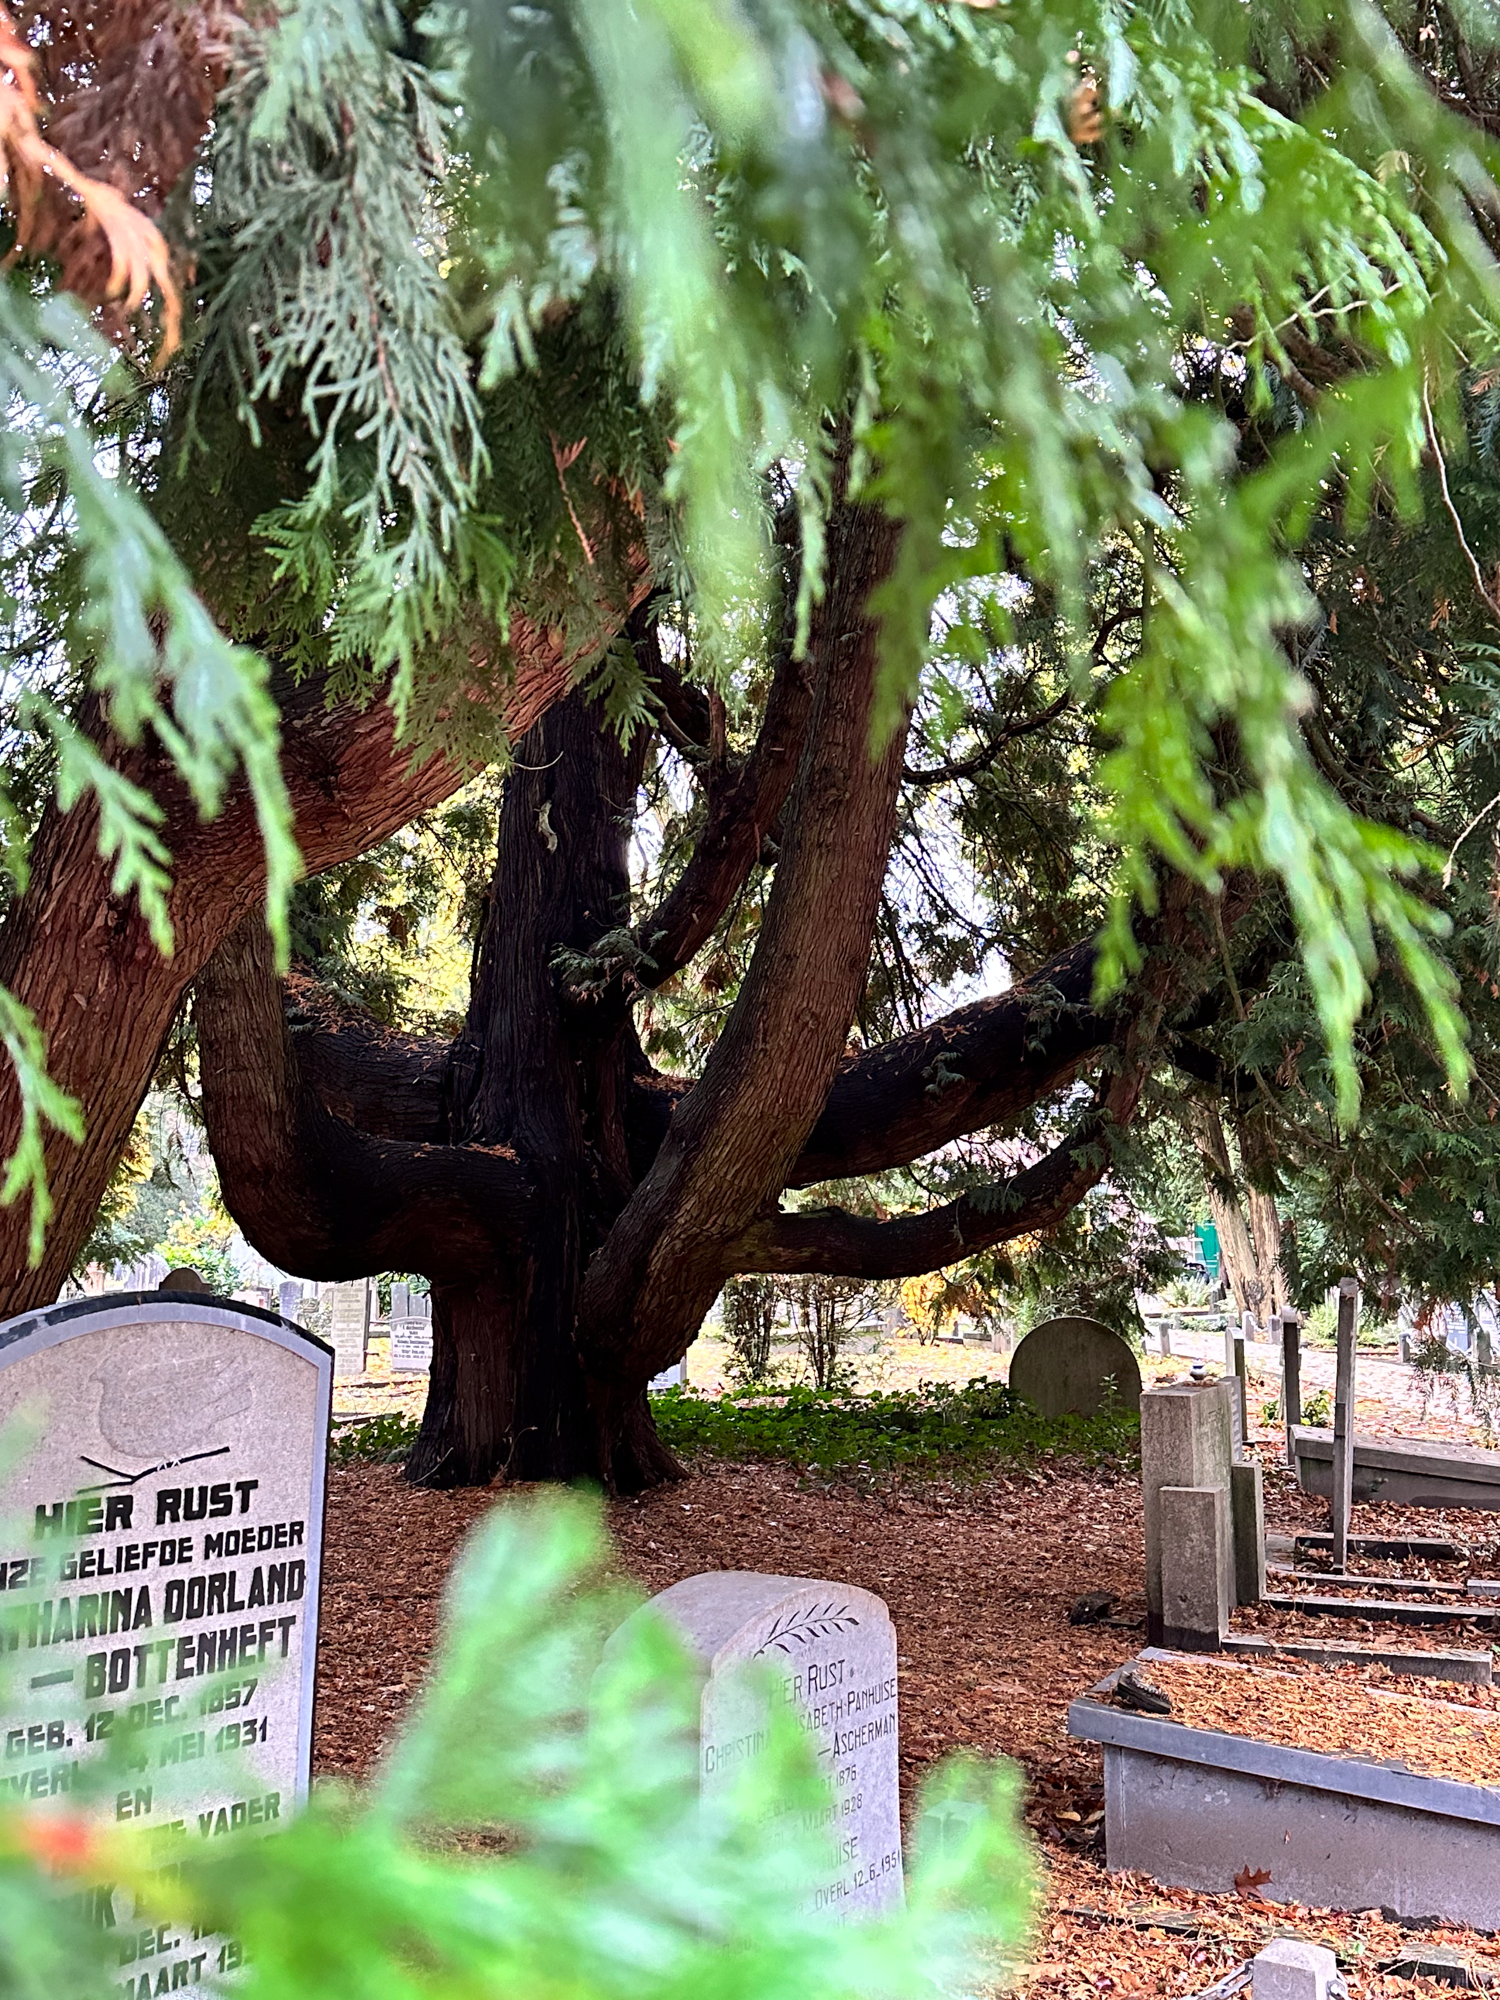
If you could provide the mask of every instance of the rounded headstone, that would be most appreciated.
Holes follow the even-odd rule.
[[[81,1787],[68,1809],[194,1840],[282,1822],[308,1793],[332,1354],[320,1341],[264,1310],[183,1293],[138,1291],[76,1300],[0,1322],[0,1429],[27,1424],[0,1476],[0,1644],[9,1662],[0,1697],[10,1793],[40,1799]],[[85,1790],[83,1769],[107,1753],[112,1720],[140,1726],[139,1760]],[[172,1985],[189,1984],[188,1955],[174,1963]]]
[[[896,1635],[885,1602],[863,1589],[830,1581],[751,1572],[712,1572],[682,1580],[650,1600],[649,1609],[674,1625],[702,1673],[699,1780],[706,1796],[734,1786],[744,1763],[760,1754],[766,1740],[763,1689],[747,1686],[741,1673],[751,1662],[772,1671],[773,1699],[796,1708],[830,1790],[829,1804],[801,1817],[802,1830],[832,1834],[824,1871],[806,1883],[808,1908],[839,1920],[898,1908],[903,1899],[899,1782]]]
[[[199,1272],[191,1267],[177,1267],[167,1272],[157,1289],[163,1293],[199,1294],[210,1295],[210,1288]]]
[[[1081,1316],[1059,1316],[1036,1325],[1018,1345],[1010,1363],[1009,1384],[1014,1393],[1048,1418],[1073,1413],[1087,1416],[1099,1413],[1109,1403],[1138,1412],[1141,1392],[1140,1369],[1133,1351],[1121,1337],[1096,1320]]]

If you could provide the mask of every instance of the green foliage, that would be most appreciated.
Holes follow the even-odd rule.
[[[151,732],[165,745],[201,814],[212,816],[236,770],[246,775],[266,847],[268,920],[281,953],[286,949],[286,901],[299,864],[278,757],[280,727],[263,660],[228,641],[209,616],[171,546],[126,479],[106,471],[104,446],[83,405],[108,368],[108,353],[79,311],[65,299],[37,300],[13,274],[0,285],[0,387],[10,412],[0,448],[0,493],[13,515],[8,579],[1,600],[9,627],[35,616],[28,584],[52,518],[66,518],[71,609],[47,635],[75,684],[95,691],[111,728],[128,744]],[[59,803],[67,810],[91,795],[98,807],[100,852],[112,863],[111,893],[138,900],[158,949],[170,953],[173,940],[167,902],[170,859],[159,835],[161,807],[108,763],[58,690],[38,677],[23,685],[11,722],[47,739]],[[82,1110],[46,1077],[46,1051],[34,1019],[12,993],[0,992],[0,1035],[18,1078],[22,1126],[0,1190],[0,1202],[30,1199],[30,1261],[38,1262],[51,1209],[42,1141],[44,1125],[83,1140]],[[4,865],[17,892],[29,873],[24,824],[8,789],[0,789]]]
[[[1332,1421],[1332,1401],[1330,1392],[1324,1387],[1303,1398],[1301,1422],[1316,1428],[1327,1427]]]
[[[1021,1950],[1034,1883],[1009,1772],[954,1760],[924,1787],[906,1907],[876,1922],[839,1926],[811,1908],[806,1886],[832,1848],[815,1828],[827,1789],[791,1707],[773,1699],[771,1678],[747,1676],[746,1699],[760,1709],[768,1740],[729,1793],[699,1803],[698,1683],[673,1632],[648,1614],[621,1625],[632,1599],[603,1579],[607,1550],[595,1505],[576,1497],[496,1508],[452,1579],[442,1653],[414,1717],[365,1792],[320,1787],[306,1811],[276,1832],[163,1852],[115,1831],[53,1833],[56,1816],[0,1805],[0,1987],[18,1994],[107,1992],[119,1978],[119,1931],[88,1931],[34,1857],[48,1853],[80,1886],[103,1876],[133,1892],[137,1923],[192,1925],[239,1939],[247,1964],[235,1987],[250,2000],[303,1996],[452,1996],[485,1992],[569,1993],[588,2000],[668,2000],[684,1994],[832,2000],[902,2000],[971,1993]]]
[[[420,1427],[419,1421],[397,1412],[390,1412],[368,1420],[340,1426],[333,1430],[330,1441],[330,1461],[335,1467],[363,1463],[399,1463],[405,1460],[415,1443]]]
[[[215,1295],[231,1297],[243,1281],[230,1249],[234,1228],[214,1181],[193,1210],[176,1216],[155,1248],[171,1267],[186,1266],[196,1269]]]
[[[341,604],[331,660],[354,665],[342,685],[356,691],[396,661],[401,667],[394,698],[405,709],[416,651],[468,597],[500,612],[508,566],[473,505],[487,455],[464,343],[432,250],[443,234],[441,180],[449,117],[428,69],[397,54],[401,17],[382,0],[377,6],[293,7],[257,34],[242,36],[210,160],[212,194],[203,228],[222,243],[223,272],[206,319],[195,389],[228,374],[243,418],[256,433],[258,406],[296,393],[315,442],[306,492],[259,523],[279,555],[277,569],[308,595]]]
[[[975,786],[947,819],[988,877],[972,908],[926,877],[913,922],[888,921],[866,1030],[1003,948],[1013,970],[1103,919],[1102,993],[1137,962],[1134,922],[1172,868],[1216,889],[1246,867],[1275,879],[1281,953],[1304,964],[1291,1007],[1320,1045],[1299,1081],[1340,1144],[1379,1069],[1354,1026],[1368,999],[1402,1012],[1429,1102],[1489,1053],[1464,1046],[1467,952],[1429,876],[1441,814],[1397,812],[1319,740],[1325,540],[1393,542],[1423,504],[1431,449],[1494,436],[1495,280],[1480,232],[1492,141],[1449,109],[1448,42],[1353,0],[1325,8],[1026,0],[992,8],[916,0],[543,1],[519,10],[440,0],[420,12],[381,0],[295,0],[244,33],[190,208],[198,338],[173,376],[127,396],[82,320],[13,275],[0,332],[17,441],[6,444],[13,604],[37,666],[16,722],[39,738],[0,813],[12,877],[23,878],[26,806],[43,763],[69,799],[95,791],[118,893],[137,896],[164,942],[168,864],[155,805],[113,775],[76,719],[85,687],[98,687],[123,735],[161,734],[208,812],[233,767],[248,771],[267,834],[275,922],[293,869],[265,665],[214,629],[172,550],[189,551],[226,629],[350,699],[392,691],[415,741],[496,745],[505,698],[505,624],[514,598],[596,656],[608,635],[601,606],[646,565],[672,596],[687,665],[740,704],[764,677],[770,508],[802,520],[797,629],[824,587],[823,524],[842,482],[902,520],[901,557],[881,596],[884,725],[917,697],[922,754],[964,762],[1014,725],[1039,732],[1002,774],[1028,830],[1004,856],[1002,786]],[[22,1081],[23,1121],[5,1192],[32,1191],[36,1241],[45,1220],[40,1134],[75,1123],[22,1016],[0,1026]],[[695,1059],[754,937],[755,883],[726,928],[714,1004],[648,1023],[648,1046]],[[617,727],[645,713],[639,669],[617,648],[592,669]],[[1455,1123],[1431,1192],[1474,1192],[1488,1155]],[[1382,1105],[1391,1152],[1417,1148],[1410,1100]],[[1304,1276],[1326,1255],[1310,1217]],[[1307,349],[1326,365],[1306,395]]]
[[[926,1382],[916,1391],[871,1393],[827,1392],[803,1386],[773,1391],[748,1386],[712,1399],[673,1387],[652,1398],[653,1415],[665,1443],[682,1454],[703,1453],[731,1461],[769,1459],[791,1464],[808,1473],[858,1479],[906,1471],[929,1474],[980,1476],[1006,1464],[1028,1465],[1044,1455],[1070,1455],[1095,1463],[1127,1460],[1137,1451],[1138,1421],[1131,1413],[1046,1420],[1012,1397],[1006,1386],[981,1376],[962,1387]]]
[[[198,1203],[198,1191],[177,1123],[166,1100],[154,1093],[135,1121],[129,1141],[111,1180],[92,1230],[77,1258],[73,1275],[79,1279],[88,1265],[95,1262],[107,1269],[137,1262],[156,1249],[179,1218]]]

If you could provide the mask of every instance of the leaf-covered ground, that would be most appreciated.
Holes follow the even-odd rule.
[[[903,1774],[908,1787],[931,1762],[959,1744],[1019,1759],[1029,1776],[1028,1817],[1048,1863],[1051,1894],[1024,1983],[1037,1998],[1198,1993],[1273,1934],[1288,1931],[1338,1947],[1355,1995],[1416,1990],[1377,1971],[1409,1938],[1375,1913],[1339,1915],[1157,1888],[1143,1879],[1106,1877],[1102,1864],[1100,1753],[1066,1737],[1067,1702],[1140,1645],[1142,1547],[1138,1482],[1127,1472],[1044,1463],[981,1482],[930,1480],[885,1489],[814,1483],[777,1464],[738,1466],[705,1461],[688,1481],[612,1508],[623,1567],[649,1591],[710,1568],[740,1568],[832,1578],[876,1590],[890,1605],[900,1640]],[[332,1474],[315,1758],[317,1773],[352,1777],[369,1767],[421,1683],[446,1570],[462,1537],[495,1495],[415,1493],[390,1466],[353,1466]],[[1097,1587],[1117,1593],[1126,1628],[1069,1626],[1066,1612],[1077,1596]],[[1279,1526],[1310,1525],[1326,1509],[1292,1496],[1273,1475],[1270,1513]],[[1412,1530],[1490,1538],[1493,1521],[1425,1515]],[[1500,1948],[1455,1931],[1423,1936],[1499,1959]],[[1390,1510],[1362,1510],[1361,1528],[1394,1528]],[[1323,1626],[1323,1637],[1358,1636]]]

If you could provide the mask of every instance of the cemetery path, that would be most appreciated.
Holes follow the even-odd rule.
[[[1047,1865],[1048,1895],[1022,1988],[1038,2000],[1197,1994],[1278,1931],[1329,1941],[1341,1951],[1353,1996],[1412,1993],[1412,1982],[1384,1978],[1375,1968],[1398,1951],[1405,1935],[1374,1912],[1349,1916],[1162,1889],[1142,1878],[1106,1876],[1102,1863],[1100,1752],[1066,1737],[1067,1702],[1142,1644],[1140,1489],[1134,1479],[1104,1472],[1048,1467],[971,1486],[933,1482],[878,1493],[804,1485],[790,1467],[709,1464],[685,1481],[611,1507],[622,1568],[650,1592],[709,1569],[750,1569],[858,1584],[884,1597],[896,1623],[899,1647],[903,1789],[908,1807],[919,1779],[940,1756],[960,1746],[1017,1759],[1027,1775],[1027,1816]],[[353,1467],[331,1475],[314,1775],[356,1778],[369,1770],[421,1683],[434,1640],[442,1583],[464,1536],[497,1495],[482,1491],[440,1493],[407,1488],[391,1467]],[[1095,1588],[1115,1593],[1126,1628],[1068,1625],[1068,1607]],[[1267,1508],[1274,1525],[1302,1525],[1306,1506],[1273,1476]],[[1485,1953],[1485,1943],[1461,1932],[1432,1931],[1423,1938]]]

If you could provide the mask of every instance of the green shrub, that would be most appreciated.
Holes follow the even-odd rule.
[[[1321,1388],[1303,1398],[1302,1419],[1303,1424],[1314,1427],[1325,1428],[1331,1424],[1333,1411],[1331,1394],[1327,1388]]]
[[[330,1463],[337,1467],[358,1463],[386,1463],[404,1461],[415,1442],[420,1422],[399,1412],[390,1413],[335,1428],[330,1439]]]
[[[604,1646],[633,1601],[602,1578],[607,1548],[596,1507],[579,1496],[498,1506],[474,1540],[449,1590],[449,1623],[435,1673],[410,1725],[366,1790],[319,1787],[306,1811],[277,1832],[174,1845],[44,1807],[0,1803],[0,1994],[67,2000],[126,1991],[121,1971],[149,1926],[231,1936],[247,1968],[233,1985],[241,2000],[481,2000],[484,1995],[567,1996],[567,2000],[919,2000],[973,1993],[1022,1948],[1033,1875],[1010,1772],[967,1759],[948,1764],[925,1788],[906,1909],[865,1924],[840,1926],[807,1908],[807,1887],[828,1851],[815,1831],[827,1791],[792,1709],[760,1687],[767,1744],[726,1799],[698,1800],[698,1684],[680,1646],[663,1621],[637,1620],[606,1655]],[[134,1896],[134,1914],[118,1928],[101,1928],[101,1881]]]
[[[1068,1453],[1096,1462],[1130,1456],[1138,1447],[1138,1419],[1123,1409],[1094,1418],[1044,1419],[1000,1383],[981,1376],[963,1386],[925,1382],[916,1391],[864,1394],[820,1391],[802,1386],[776,1391],[744,1387],[714,1398],[675,1388],[652,1398],[658,1428],[670,1448],[685,1455],[705,1454],[732,1461],[774,1458],[810,1472],[867,1475],[910,1469],[931,1472],[983,1472],[1004,1461],[1031,1462],[1046,1453]]]

